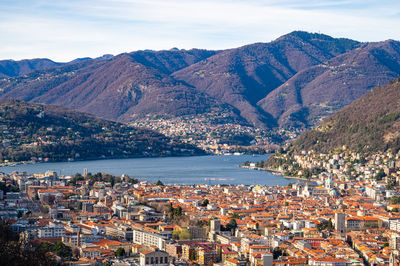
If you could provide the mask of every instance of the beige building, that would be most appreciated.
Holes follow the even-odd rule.
[[[157,250],[151,250],[149,251],[144,251],[140,252],[140,266],[152,265],[167,266],[169,265],[169,257],[168,253],[163,251]]]

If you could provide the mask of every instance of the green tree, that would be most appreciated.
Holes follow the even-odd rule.
[[[236,219],[240,219],[240,217],[238,213],[233,213],[231,216],[231,218]]]
[[[236,219],[234,219],[232,218],[226,226],[225,225],[226,231],[233,231],[237,228],[237,224]]]
[[[116,250],[115,254],[117,257],[121,257],[125,256],[125,252],[126,253],[124,248],[120,247]]]
[[[380,169],[376,175],[376,180],[382,180],[383,178],[384,176],[385,178],[386,174],[383,169]]]
[[[51,265],[58,265],[60,264],[53,260],[53,257],[47,255],[46,253],[39,250],[34,251],[29,248],[24,250],[24,246],[18,241],[19,239],[18,235],[12,231],[10,227],[4,222],[0,221],[0,265],[40,265],[44,266]]]
[[[400,202],[400,196],[394,196],[390,199],[390,203],[393,204],[399,204]]]
[[[191,238],[191,235],[188,229],[184,228],[178,230],[174,230],[173,233],[173,239],[178,240],[187,240]]]
[[[59,241],[54,244],[54,252],[59,256],[65,258],[71,258],[72,256],[72,249],[70,247],[65,245],[65,244],[60,241]]]
[[[179,205],[176,212],[176,216],[181,216],[183,213],[181,205],[180,207]]]
[[[332,230],[333,228],[333,224],[331,219],[328,220],[327,228],[328,230]]]
[[[204,199],[201,204],[202,207],[206,207],[209,203],[209,200],[208,199]]]
[[[284,254],[283,253],[283,252],[281,248],[279,247],[275,247],[272,252],[273,256],[273,259],[277,259]]]
[[[159,180],[154,184],[157,186],[164,186],[163,182],[160,180]]]
[[[60,241],[59,241],[55,243],[54,244],[46,242],[41,244],[38,249],[38,251],[44,253],[48,252],[52,252],[59,256],[63,258],[71,258],[72,256],[72,249],[64,244]]]

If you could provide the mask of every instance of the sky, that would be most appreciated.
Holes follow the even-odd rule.
[[[363,41],[380,41],[388,39],[400,40],[400,1],[395,0],[182,0],[0,0],[0,59],[8,59],[49,58],[55,61],[64,62],[83,57],[98,57],[104,54],[116,54],[146,49],[165,50],[173,48],[188,49],[194,48],[215,49],[226,49],[256,42],[269,42],[283,35],[295,30],[323,33],[335,37],[343,37]]]

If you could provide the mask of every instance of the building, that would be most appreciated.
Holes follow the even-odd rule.
[[[106,226],[105,228],[105,234],[119,239],[130,241],[132,241],[133,237],[133,233],[131,228],[128,226],[124,225],[121,225],[117,226]]]
[[[140,266],[150,265],[167,266],[169,265],[169,257],[168,253],[163,251],[157,250],[151,250],[149,251],[144,251],[140,252]]]
[[[190,238],[193,239],[205,239],[206,237],[207,232],[206,228],[202,227],[194,226],[187,228],[190,234]]]
[[[150,247],[156,247],[161,250],[165,250],[166,242],[165,242],[168,238],[167,236],[153,232],[137,229],[133,229],[132,232],[132,238],[134,243]]]
[[[220,232],[221,224],[220,225],[220,220],[211,220],[210,223],[210,231],[214,233],[219,232]]]
[[[309,265],[313,265],[330,266],[347,266],[352,264],[351,262],[345,259],[334,258],[330,259],[316,258],[314,258],[309,260]]]
[[[273,264],[273,255],[271,253],[267,252],[263,254],[262,257],[263,266],[272,266]]]
[[[92,248],[80,248],[80,256],[83,257],[99,257],[101,253],[100,254],[100,250],[99,248],[95,248],[91,247]]]
[[[57,237],[61,237],[65,236],[65,229],[62,223],[58,223],[50,222],[48,226],[44,226],[44,227],[38,229],[38,237],[40,238]]]
[[[400,249],[400,235],[396,234],[394,235],[392,235],[389,241],[389,244],[390,248],[395,249]]]
[[[344,213],[335,213],[335,230],[336,230],[341,233],[344,233],[345,231],[346,222],[345,215]]]
[[[198,249],[198,263],[201,265],[213,265],[215,261],[216,255],[216,254],[215,250],[210,247],[204,246],[203,246]]]
[[[166,243],[166,251],[170,256],[175,257],[181,257],[182,255],[182,246],[180,244],[176,243]]]

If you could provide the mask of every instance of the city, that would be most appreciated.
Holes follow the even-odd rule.
[[[345,179],[348,174],[338,172],[348,168],[340,161],[350,158],[356,159],[357,155],[336,154],[330,161],[334,167],[329,171],[313,177],[313,182],[294,182],[287,186],[203,185],[194,186],[153,184],[124,176],[118,177],[101,173],[93,175],[85,170],[83,175],[69,176],[59,176],[54,172],[30,175],[16,172],[9,175],[3,174],[0,181],[6,192],[0,194],[1,202],[0,218],[8,222],[13,231],[18,232],[29,245],[37,245],[43,248],[44,243],[55,244],[61,242],[69,252],[51,255],[57,260],[72,265],[94,265],[100,263],[118,263],[115,265],[145,265],[149,264],[166,265],[171,262],[175,265],[190,265],[196,263],[202,265],[333,265],[396,264],[399,257],[397,250],[400,242],[400,199],[397,186],[400,175],[392,162],[398,158],[389,154],[373,158],[365,164],[363,171],[372,174]],[[310,154],[296,157],[299,162],[316,161]],[[388,174],[383,178],[377,179],[380,167]]]
[[[321,0],[59,0],[1,0],[0,5],[0,237],[0,266],[292,266],[307,265],[330,266],[400,266],[400,1]]]

